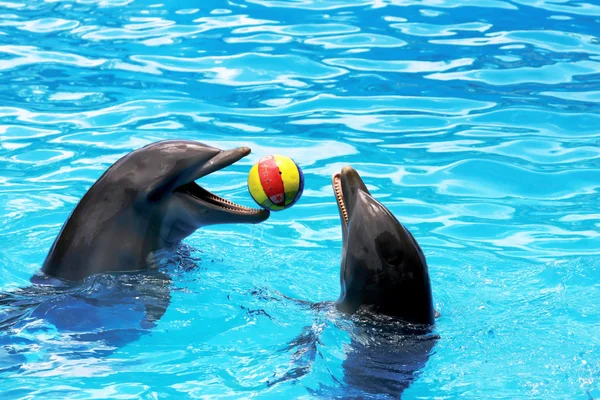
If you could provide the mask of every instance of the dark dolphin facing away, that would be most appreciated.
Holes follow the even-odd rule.
[[[433,332],[434,312],[428,267],[423,252],[412,234],[395,218],[389,210],[372,196],[357,172],[352,167],[346,167],[332,177],[332,183],[339,210],[342,228],[343,240],[340,274],[341,293],[335,304],[335,308],[343,313],[351,315],[352,324],[340,324],[340,328],[347,331],[351,340],[344,348],[346,355],[343,364],[345,386],[341,392],[322,386],[314,392],[318,397],[353,398],[399,398],[403,392],[414,380],[416,375],[426,364],[437,339]],[[294,351],[292,368],[283,375],[271,380],[270,385],[302,377],[310,372],[313,364],[318,358],[321,331],[327,326],[326,318],[320,317],[290,344],[284,351]],[[295,303],[317,311],[317,315],[328,315],[334,306],[329,302],[314,304],[296,299]]]
[[[372,197],[358,173],[352,167],[346,167],[332,177],[332,183],[339,210],[343,235],[343,243],[340,274],[341,294],[336,303],[337,310],[356,315],[355,328],[351,333],[352,341],[343,364],[345,381],[349,386],[350,391],[357,390],[360,396],[369,393],[398,398],[414,379],[416,373],[425,366],[437,337],[430,332],[434,322],[434,311],[429,273],[425,257],[415,238],[393,215],[386,207]]]
[[[67,280],[80,280],[95,273],[140,270],[152,266],[151,257],[155,251],[174,246],[202,226],[230,223],[259,223],[269,218],[269,211],[254,209],[235,204],[211,193],[193,181],[233,164],[250,153],[250,149],[244,147],[225,151],[193,141],[158,141],[126,155],[111,166],[85,194],[60,231],[45,260],[42,270],[45,274]]]
[[[343,236],[343,243],[340,276],[341,294],[335,305],[341,312],[354,313],[364,306],[375,313],[399,318],[412,324],[434,324],[434,312],[429,274],[425,257],[419,245],[413,236],[392,214],[386,207],[372,197],[358,173],[352,167],[346,167],[332,177],[332,183],[339,209]]]

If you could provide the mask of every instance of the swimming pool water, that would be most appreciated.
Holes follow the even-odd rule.
[[[245,185],[250,165],[271,152],[292,156],[305,171],[306,189],[300,203],[257,226],[216,226],[196,232],[164,268],[173,279],[167,291],[140,291],[161,277],[95,277],[58,295],[19,299],[21,307],[3,311],[0,338],[0,398],[280,398],[352,396],[387,398],[345,385],[343,363],[351,345],[354,322],[332,311],[304,308],[278,294],[315,302],[335,300],[339,293],[340,225],[329,176],[348,163],[361,173],[371,191],[413,232],[428,258],[436,309],[441,313],[435,331],[440,336],[427,363],[404,394],[404,398],[584,398],[600,398],[600,269],[600,214],[598,207],[600,180],[600,4],[595,1],[510,0],[249,0],[243,1],[77,0],[11,0],[0,3],[0,288],[5,294],[28,285],[67,216],[87,189],[110,164],[129,151],[160,139],[195,139],[223,148],[250,146],[254,153],[236,165],[202,180],[204,186],[240,204],[253,205]],[[158,303],[166,312],[158,321],[144,321],[146,303]],[[306,340],[293,341],[304,331]]]

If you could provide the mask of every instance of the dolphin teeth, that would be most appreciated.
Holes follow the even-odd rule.
[[[339,207],[343,216],[344,221],[347,225],[348,221],[348,215],[346,207],[343,199],[343,195],[341,187],[341,180],[339,176],[340,175],[336,175],[333,180],[334,184],[333,184],[335,196]]]
[[[259,214],[265,211],[264,210],[252,208],[237,204],[212,193],[193,182],[192,182],[175,189],[178,191],[186,193],[199,200],[208,202],[212,205],[233,212],[249,214]]]

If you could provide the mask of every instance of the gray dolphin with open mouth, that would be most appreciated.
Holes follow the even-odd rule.
[[[216,224],[259,223],[269,218],[269,211],[248,208],[228,201],[202,188],[194,181],[231,165],[250,153],[250,149],[244,147],[225,151],[194,141],[158,141],[129,153],[113,164],[87,191],[64,224],[48,253],[42,268],[42,273],[31,277],[32,285],[7,292],[0,292],[0,342],[9,342],[13,332],[51,325],[58,329],[57,352],[66,353],[60,346],[63,334],[69,338],[66,343],[77,343],[82,352],[68,350],[69,358],[87,357],[90,347],[95,353],[100,347],[107,354],[146,333],[158,323],[170,304],[172,284],[169,274],[155,267],[164,259],[162,250],[178,250],[171,255],[181,259],[183,265],[196,263],[185,255],[184,246],[176,246],[200,227]],[[3,357],[4,346],[0,346],[0,372],[14,369],[27,362],[25,356]],[[114,272],[134,272],[120,275]]]
[[[245,147],[225,151],[194,141],[174,140],[153,143],[128,154],[113,164],[84,195],[62,228],[43,263],[42,272],[50,276],[66,280],[75,281],[97,273],[142,270],[152,266],[151,255],[158,250],[172,247],[201,227],[216,224],[249,223],[253,224],[265,221],[269,216],[269,210],[254,209],[233,203],[214,194],[196,184],[195,180],[231,165],[250,153],[250,149]]]
[[[335,305],[341,312],[354,313],[362,307],[368,308],[373,312],[399,318],[407,322],[417,324],[434,324],[434,311],[428,266],[424,255],[414,236],[398,221],[390,211],[372,196],[357,172],[352,167],[346,167],[332,177],[332,184],[337,202],[341,220],[343,239],[340,276],[341,294]]]

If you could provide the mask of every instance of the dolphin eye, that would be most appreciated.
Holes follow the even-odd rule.
[[[377,250],[381,259],[387,263],[392,266],[401,264],[403,260],[404,256],[404,252],[398,241],[393,235],[389,234],[383,234],[378,237],[376,243]]]
[[[384,254],[383,257],[388,264],[393,265],[397,265],[401,264],[404,257],[404,252],[398,249],[394,249],[396,250],[392,252],[389,252],[389,254]]]

